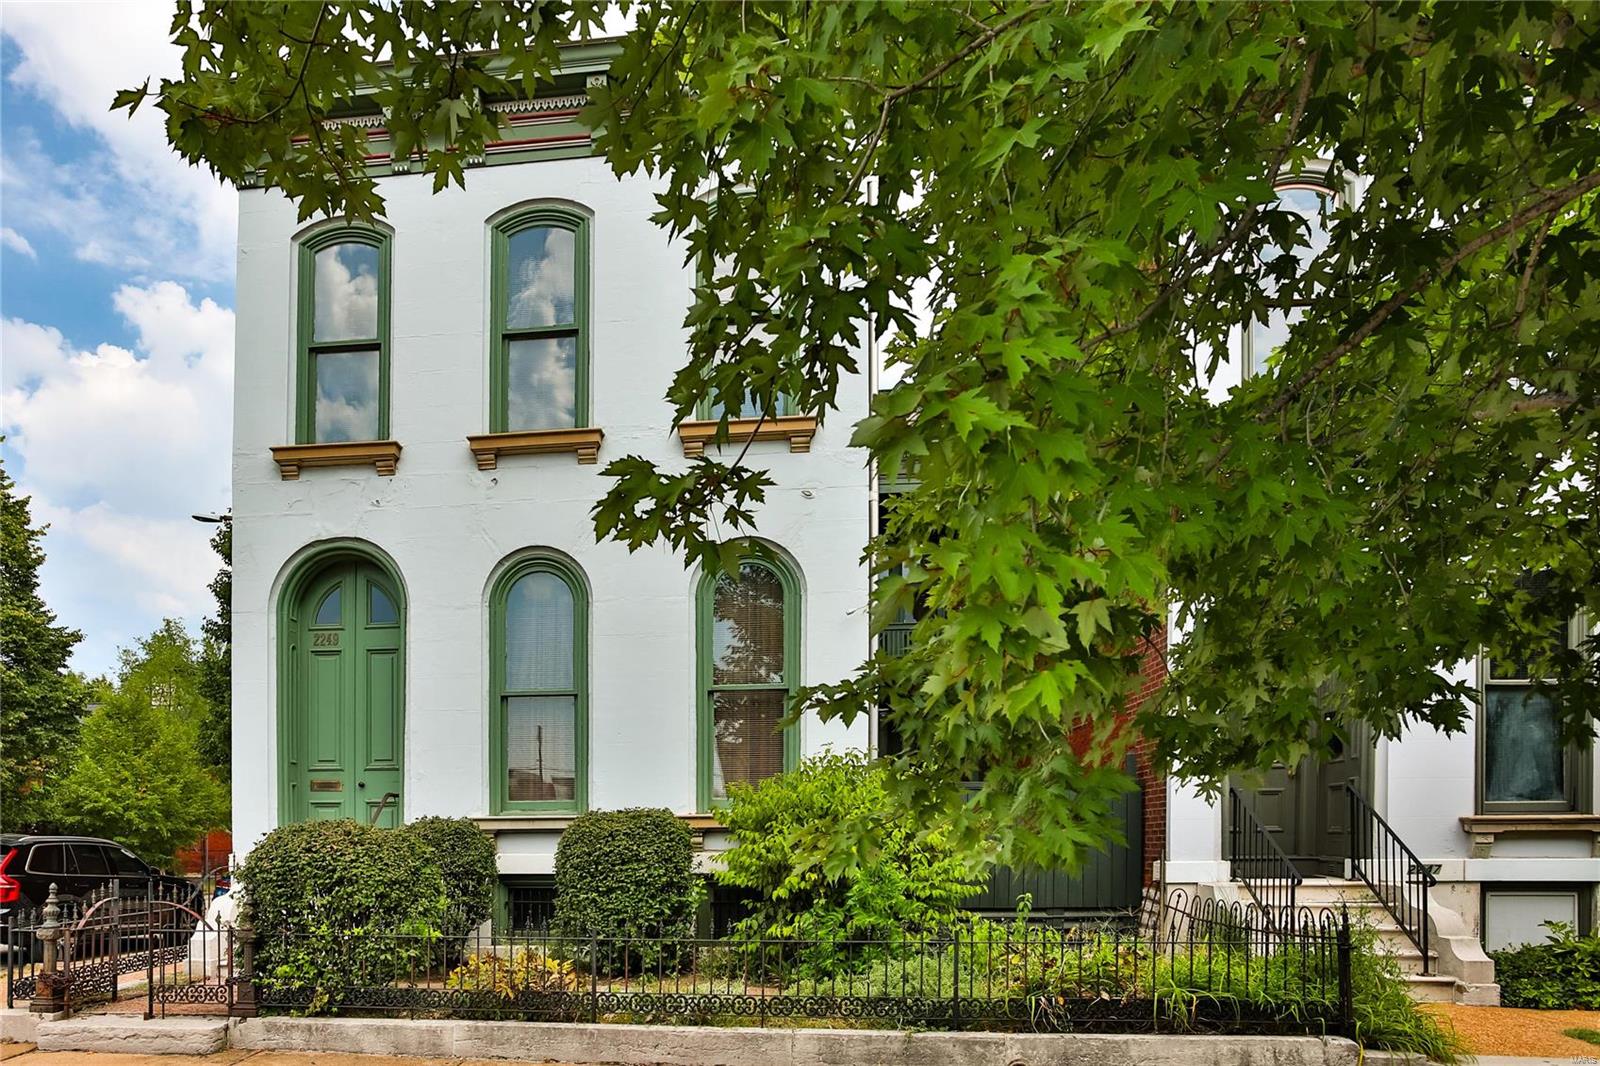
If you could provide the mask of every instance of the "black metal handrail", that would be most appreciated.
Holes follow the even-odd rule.
[[[1302,877],[1277,842],[1246,804],[1238,789],[1229,787],[1230,806],[1229,823],[1230,868],[1233,879],[1241,883],[1259,908],[1268,915],[1293,915]]]
[[[1368,886],[1390,915],[1420,951],[1423,975],[1430,973],[1429,924],[1429,890],[1438,882],[1429,869],[1375,810],[1352,782],[1346,781],[1346,790],[1349,801],[1350,860],[1353,873]]]

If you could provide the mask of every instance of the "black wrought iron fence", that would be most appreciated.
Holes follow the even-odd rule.
[[[92,1003],[118,1000],[141,983],[148,985],[154,975],[183,964],[194,928],[202,922],[195,891],[182,883],[115,879],[79,897],[63,896],[54,885],[43,906],[11,910],[0,929],[5,948],[6,1007],[26,1006],[39,1011],[71,1011]]]
[[[1307,913],[1299,924],[1280,914],[1269,930],[1259,917],[1232,924],[1200,913],[1150,932],[1099,926],[1047,927],[977,922],[939,935],[870,939],[755,941],[637,937],[571,937],[481,930],[454,937],[431,931],[353,934],[336,939],[257,930],[255,997],[261,1010],[410,1016],[701,1024],[813,1021],[901,1027],[1020,1029],[1051,1031],[1148,1031],[1343,1033],[1350,1032],[1350,939],[1343,915]]]

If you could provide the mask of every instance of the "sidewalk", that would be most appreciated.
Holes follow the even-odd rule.
[[[309,1063],[315,1066],[516,1066],[507,1060],[432,1059],[350,1054],[265,1051],[234,1049],[203,1056],[152,1055],[76,1052],[41,1052],[26,1044],[0,1044],[0,1061],[7,1066],[175,1066],[179,1063],[205,1063],[211,1066],[231,1066],[248,1061],[249,1066],[295,1066]],[[582,1064],[541,1064],[539,1066],[582,1066]]]

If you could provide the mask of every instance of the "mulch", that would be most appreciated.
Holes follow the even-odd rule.
[[[1563,1030],[1571,1028],[1600,1029],[1600,1011],[1568,1010],[1557,1011],[1431,1003],[1422,1005],[1427,1010],[1447,1020],[1455,1029],[1472,1053],[1480,1055],[1540,1056],[1576,1058],[1600,1056],[1600,1047],[1563,1035]]]

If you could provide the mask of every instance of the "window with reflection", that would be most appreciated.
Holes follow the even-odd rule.
[[[388,437],[388,237],[382,231],[366,229],[323,230],[302,243],[300,261],[300,357],[298,390],[297,435],[300,443],[329,443],[379,440]]]
[[[736,574],[726,573],[702,582],[698,604],[701,682],[699,803],[704,810],[727,800],[729,786],[737,782],[753,784],[795,765],[797,737],[782,724],[797,682],[798,594],[795,578],[779,562],[763,559],[745,561]]]
[[[1570,810],[1573,806],[1573,747],[1564,741],[1559,716],[1551,694],[1538,688],[1540,650],[1529,648],[1498,655],[1485,653],[1482,668],[1480,799],[1483,812],[1546,811]],[[1562,622],[1550,635],[1551,648],[1568,648],[1571,625]]]
[[[1301,218],[1303,226],[1299,241],[1291,248],[1269,246],[1262,255],[1263,266],[1277,265],[1281,269],[1292,265],[1278,262],[1284,257],[1293,259],[1291,275],[1298,278],[1312,262],[1327,249],[1329,242],[1329,215],[1338,205],[1338,194],[1328,181],[1300,178],[1277,185],[1278,206]],[[1301,320],[1310,301],[1308,292],[1294,291],[1293,286],[1274,276],[1266,276],[1264,282],[1269,309],[1264,319],[1252,321],[1246,337],[1245,375],[1259,373],[1271,364],[1275,352],[1286,342],[1292,326]]]
[[[493,245],[492,432],[569,429],[588,425],[587,304],[588,219],[575,211],[546,205],[518,212],[496,226]]]
[[[497,809],[583,810],[586,802],[586,602],[582,577],[562,560],[537,556],[511,569],[499,583],[493,601],[493,720]]]

